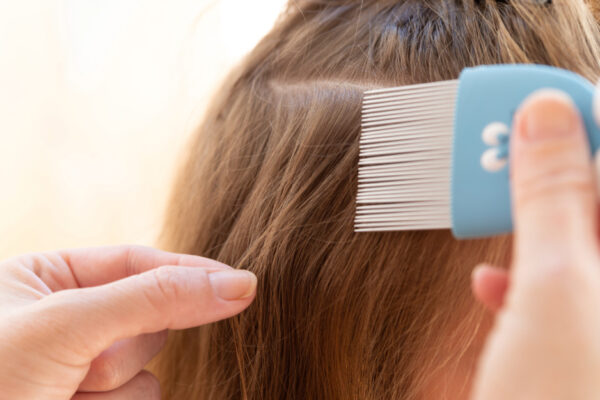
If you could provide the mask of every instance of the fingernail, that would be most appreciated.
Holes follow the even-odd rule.
[[[210,282],[215,294],[223,299],[228,301],[242,299],[250,297],[255,291],[257,284],[257,277],[252,273],[245,270],[225,270],[223,271],[215,272],[208,274]]]
[[[574,104],[570,97],[562,91],[548,89],[536,92],[524,101],[519,112],[521,135],[527,139],[534,139],[532,140],[559,138],[574,134],[577,130],[577,125],[579,116]]]
[[[484,266],[482,265],[478,265],[472,270],[471,275],[471,281],[474,282],[478,280],[484,271]]]

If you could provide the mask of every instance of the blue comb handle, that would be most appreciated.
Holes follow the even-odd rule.
[[[452,193],[452,225],[454,235],[458,238],[487,237],[512,231],[512,219],[509,183],[509,166],[497,162],[496,171],[486,170],[482,165],[482,156],[493,151],[497,159],[506,161],[508,154],[508,141],[506,135],[498,134],[495,144],[483,138],[484,131],[500,133],[505,128],[506,134],[510,133],[514,114],[521,103],[534,91],[545,88],[552,88],[562,90],[570,95],[580,110],[588,133],[592,151],[596,151],[600,146],[600,130],[593,119],[593,100],[595,88],[589,81],[574,73],[553,67],[534,65],[497,65],[465,69],[460,77],[455,116],[452,177],[451,187]]]

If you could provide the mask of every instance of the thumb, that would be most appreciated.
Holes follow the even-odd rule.
[[[156,332],[166,329],[184,329],[220,320],[234,315],[245,309],[253,300],[257,281],[256,276],[249,271],[213,269],[175,266],[164,266],[108,284],[91,288],[67,290],[55,293],[34,304],[37,320],[53,328],[50,334],[56,334],[57,341],[67,349],[75,350],[86,359],[92,359],[118,339]]]
[[[511,141],[513,211],[515,219],[515,262],[513,274],[515,284],[522,282],[538,282],[540,277],[565,269],[567,273],[595,271],[597,255],[596,230],[597,205],[590,151],[583,121],[571,98],[562,92],[546,90],[535,93],[526,100],[515,117],[514,135]]]

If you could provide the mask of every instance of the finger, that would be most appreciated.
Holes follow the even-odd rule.
[[[80,349],[83,358],[93,359],[117,340],[146,333],[156,332],[166,329],[182,329],[197,326],[229,317],[239,313],[249,305],[254,297],[256,285],[256,276],[248,271],[228,269],[209,273],[203,268],[164,266],[159,268],[109,284],[92,288],[68,290],[55,293],[31,305],[35,318],[55,329],[57,337],[69,341],[67,348]],[[77,337],[64,336],[63,332],[69,332],[73,326],[78,326]]]
[[[101,392],[113,390],[123,385],[137,375],[146,365],[163,347],[167,337],[167,331],[162,331],[158,333],[147,334],[121,340],[114,344],[94,359],[86,377],[79,386],[79,391],[86,392]]]
[[[515,227],[515,255],[519,265],[547,267],[567,263],[578,256],[585,257],[596,253],[596,206],[594,181],[589,147],[582,120],[572,101],[567,95],[557,91],[546,90],[534,94],[525,101],[515,118],[514,133],[511,142],[511,161],[512,187]]]
[[[599,81],[596,86],[596,90],[595,90],[593,106],[594,115],[596,123],[600,126],[600,81]]]
[[[60,251],[59,254],[68,266],[80,287],[87,287],[101,285],[150,270],[165,265],[217,268],[222,269],[231,267],[217,261],[199,256],[171,253],[148,247],[138,246],[117,246],[113,247],[99,247]]]
[[[509,282],[508,275],[508,271],[504,269],[484,264],[475,268],[472,275],[472,290],[475,298],[483,304],[487,308],[494,313],[500,310],[503,305]]]
[[[142,371],[131,380],[119,388],[108,392],[90,393],[78,393],[72,397],[72,400],[160,400],[161,395],[159,382],[152,374],[146,371]]]
[[[594,170],[596,189],[596,193],[597,199],[600,199],[600,150],[596,152],[594,159]]]

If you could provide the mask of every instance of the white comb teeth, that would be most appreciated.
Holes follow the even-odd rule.
[[[401,87],[381,89],[366,92],[363,101],[360,145],[359,180],[355,221],[355,232],[443,229],[451,228],[450,206],[450,189],[454,116],[458,85],[458,81],[445,81]]]

